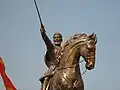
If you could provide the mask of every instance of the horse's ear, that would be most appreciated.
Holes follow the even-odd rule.
[[[87,37],[91,38],[95,40],[95,43],[97,43],[97,39],[98,41],[96,34],[94,34],[94,32]]]
[[[87,37],[92,38],[94,36],[94,32]]]
[[[96,44],[98,39],[95,33],[95,42]]]

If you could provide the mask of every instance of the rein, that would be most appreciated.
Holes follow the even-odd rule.
[[[87,71],[87,69],[85,69],[83,73],[80,75],[84,75]],[[83,60],[78,63],[78,64],[83,62],[85,60]]]

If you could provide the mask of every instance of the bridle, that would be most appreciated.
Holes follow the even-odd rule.
[[[70,68],[74,68],[78,65],[84,61],[86,60],[81,60],[80,62],[68,67],[57,68],[59,69],[56,70],[60,70]],[[87,69],[85,69],[83,73],[80,75],[84,75],[87,71]]]

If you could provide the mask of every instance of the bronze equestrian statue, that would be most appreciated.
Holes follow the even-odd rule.
[[[55,33],[53,36],[53,44],[50,40],[46,34],[46,32],[44,26],[43,26],[39,11],[36,2],[36,0],[34,0],[34,1],[39,18],[41,25],[40,31],[43,39],[46,45],[47,51],[45,55],[45,62],[49,69],[48,70],[40,80],[42,84],[41,89],[42,90],[84,90],[84,85],[81,73],[80,71],[79,60],[81,56],[83,57],[86,63],[86,69],[90,70],[94,68],[95,64],[95,60],[96,48],[97,38],[95,34],[94,33],[89,35],[85,33],[80,34],[76,34],[73,36],[68,40],[61,46],[62,39],[62,35],[59,33]]]
[[[62,39],[62,35],[59,33],[55,33],[53,36],[53,44],[50,40],[46,34],[46,32],[43,26],[40,29],[41,34],[44,41],[46,45],[47,51],[45,55],[45,62],[49,69],[48,70],[40,80],[42,84],[42,86],[41,90],[84,90],[84,85],[80,70],[79,61],[81,55],[84,59],[86,63],[86,69],[90,70],[94,68],[95,64],[95,60],[96,48],[97,38],[95,34],[94,33],[89,35],[84,33],[80,34],[76,34],[73,36],[68,40],[61,46]]]

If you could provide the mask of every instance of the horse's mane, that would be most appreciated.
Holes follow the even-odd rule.
[[[74,42],[77,40],[81,40],[82,41],[88,38],[86,37],[89,36],[85,33],[78,33],[80,34],[75,34],[72,36],[65,42],[63,46],[65,47]]]

